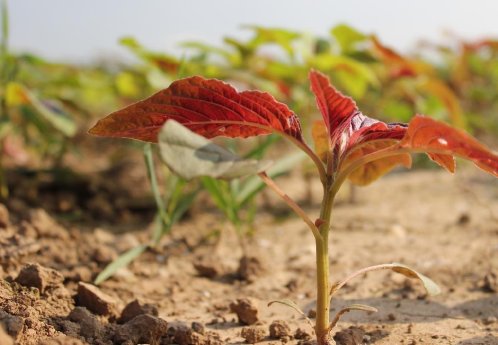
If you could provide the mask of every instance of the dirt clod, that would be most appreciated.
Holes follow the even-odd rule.
[[[84,307],[77,307],[71,311],[67,318],[74,323],[72,324],[65,323],[64,326],[66,330],[66,333],[74,333],[71,335],[79,335],[86,339],[87,341],[91,341],[102,337],[104,332],[104,328],[99,321],[95,315],[94,315]]]
[[[244,338],[247,343],[254,344],[259,342],[263,340],[266,336],[266,332],[264,328],[262,327],[244,327],[241,332],[241,336]]]
[[[197,258],[193,264],[195,269],[199,275],[199,276],[209,278],[215,278],[223,273],[223,268],[219,261],[212,258],[212,257],[203,256],[198,258]]]
[[[141,303],[137,300],[135,300],[126,305],[121,314],[120,318],[118,320],[119,323],[125,323],[131,320],[137,316],[140,315],[146,314],[158,317],[158,312],[157,307],[151,304]]]
[[[143,314],[137,316],[120,327],[116,332],[114,339],[119,344],[120,344],[132,341],[130,344],[146,343],[152,345],[156,345],[160,343],[160,338],[167,333],[167,322],[160,318],[147,314]]]
[[[9,314],[3,311],[0,311],[0,328],[4,328],[8,334],[16,340],[24,328],[24,320],[22,317]]]
[[[230,310],[236,314],[240,323],[247,325],[251,325],[256,323],[259,319],[258,318],[258,312],[257,303],[254,299],[246,298],[241,298],[230,304]]]
[[[352,326],[347,329],[337,332],[333,337],[336,342],[337,345],[361,345],[363,342],[363,338],[365,334],[365,332],[362,328],[354,327]]]
[[[78,305],[86,307],[89,310],[95,313],[95,314],[108,316],[111,315],[116,315],[116,307],[114,298],[108,295],[103,292],[97,287],[93,285],[87,283],[79,282],[78,287],[77,297],[76,298]]]
[[[374,343],[379,340],[388,336],[389,334],[389,332],[385,330],[381,329],[377,329],[372,331],[366,333],[366,334],[364,337],[364,339],[368,337],[368,342],[370,343]]]
[[[239,262],[239,267],[237,271],[237,274],[240,279],[249,282],[253,282],[257,280],[261,276],[265,273],[265,269],[262,263],[259,258],[252,256],[243,256]]]
[[[165,340],[163,337],[162,344],[194,345],[217,345],[226,344],[221,339],[217,333],[213,332],[209,332],[205,330],[203,325],[197,322],[192,322],[192,327],[188,327],[188,325],[182,322],[176,322],[168,325],[167,336]]]
[[[295,332],[294,333],[294,338],[300,340],[306,340],[311,339],[312,335],[308,332],[305,330],[301,328],[297,328]]]
[[[494,272],[489,272],[484,276],[482,288],[484,291],[494,293],[494,292],[498,292],[498,275]]]
[[[274,339],[278,339],[287,338],[291,336],[291,330],[289,326],[285,321],[279,320],[275,320],[270,324],[269,329],[270,337]]]
[[[20,284],[27,287],[35,287],[43,294],[50,289],[56,288],[61,286],[64,280],[64,276],[57,271],[50,268],[44,267],[38,264],[29,264],[24,266],[15,281]]]
[[[38,237],[44,237],[64,239],[68,239],[69,237],[68,232],[49,215],[45,210],[41,209],[36,209],[31,211],[30,210],[29,218],[30,222],[33,226],[37,233]]]
[[[204,335],[205,333],[205,328],[203,324],[198,322],[192,322],[191,327],[194,332]]]

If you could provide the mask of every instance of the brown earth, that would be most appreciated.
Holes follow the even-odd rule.
[[[136,226],[135,231],[117,235],[103,226],[88,230],[87,226],[64,225],[41,209],[24,211],[0,209],[0,324],[0,344],[113,344],[242,344],[248,342],[266,344],[311,344],[312,330],[307,321],[288,307],[277,305],[267,306],[269,301],[286,298],[295,301],[308,315],[313,316],[315,279],[313,238],[301,221],[295,217],[276,218],[271,214],[286,209],[278,200],[271,198],[265,212],[256,218],[257,231],[247,246],[247,256],[239,268],[242,252],[232,231],[221,223],[221,216],[206,211],[180,223],[158,248],[148,251],[133,263],[97,288],[90,284],[98,273],[120,253],[147,240],[150,227]],[[375,272],[359,278],[341,290],[332,303],[332,313],[347,304],[362,303],[376,307],[380,312],[369,315],[353,311],[345,316],[334,331],[338,344],[448,344],[461,345],[498,343],[498,184],[496,180],[472,169],[462,169],[455,177],[443,172],[418,172],[394,174],[371,186],[357,190],[355,203],[348,203],[345,191],[335,207],[331,243],[331,274],[334,281],[355,270],[374,264],[394,262],[404,263],[433,278],[442,288],[442,295],[428,298],[419,283],[392,272]],[[307,195],[306,186],[297,179],[287,178],[278,183],[291,189],[289,193],[297,197]],[[313,217],[318,213],[317,200],[307,209]],[[220,240],[209,238],[215,229],[222,229]],[[312,193],[317,199],[320,189],[315,180]]]

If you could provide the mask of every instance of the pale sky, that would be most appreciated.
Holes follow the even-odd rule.
[[[247,37],[248,32],[240,28],[242,24],[252,24],[293,29],[326,36],[330,28],[339,23],[349,24],[365,32],[378,34],[382,40],[396,48],[406,50],[413,46],[419,38],[442,41],[446,30],[470,39],[491,36],[498,37],[498,0],[344,0],[340,1],[310,0],[91,0],[7,0],[10,12],[10,47],[16,51],[30,51],[51,59],[80,61],[84,62],[100,56],[130,57],[129,53],[116,42],[124,35],[132,35],[148,47],[166,51],[172,49],[184,40],[199,40],[220,45],[224,36]]]

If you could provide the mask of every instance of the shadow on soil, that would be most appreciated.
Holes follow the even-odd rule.
[[[498,338],[492,335],[488,335],[490,336],[481,337],[477,337],[469,339],[464,340],[458,343],[457,345],[498,345]]]
[[[356,299],[346,300],[337,298],[333,300],[331,307],[331,315],[333,315],[339,310],[348,305],[355,304],[364,304],[372,306],[380,310],[376,313],[373,313],[369,315],[361,312],[353,312],[344,316],[341,320],[352,322],[391,323],[412,323],[432,321],[440,319],[474,320],[474,321],[496,316],[496,310],[498,310],[498,295],[494,295],[489,297],[474,300],[459,304],[452,307],[448,307],[442,304],[428,300],[420,299],[398,299],[382,298]],[[311,304],[305,307],[305,311],[311,309],[315,306]]]

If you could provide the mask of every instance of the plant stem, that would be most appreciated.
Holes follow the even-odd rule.
[[[334,200],[335,194],[330,192],[331,183],[327,182],[324,186],[324,195],[320,215],[320,221],[321,223],[319,227],[320,237],[315,237],[316,245],[317,288],[316,324],[315,327],[318,345],[326,345],[330,344],[329,337],[329,311],[330,305],[329,282],[329,264],[328,241],[328,237],[331,221],[331,213]]]
[[[308,226],[312,232],[316,239],[321,237],[319,230],[315,224],[311,220],[307,215],[303,209],[282,190],[280,188],[265,172],[262,172],[257,174],[266,185],[272,189],[276,194],[280,196],[283,201],[298,215],[299,215]]]
[[[170,218],[166,211],[166,208],[160,193],[157,179],[152,150],[151,144],[147,143],[144,147],[144,157],[147,170],[147,174],[150,182],[157,210],[157,214],[159,215],[160,224],[153,234],[152,244],[154,247],[158,245],[161,238],[164,234],[168,232],[172,223]]]

